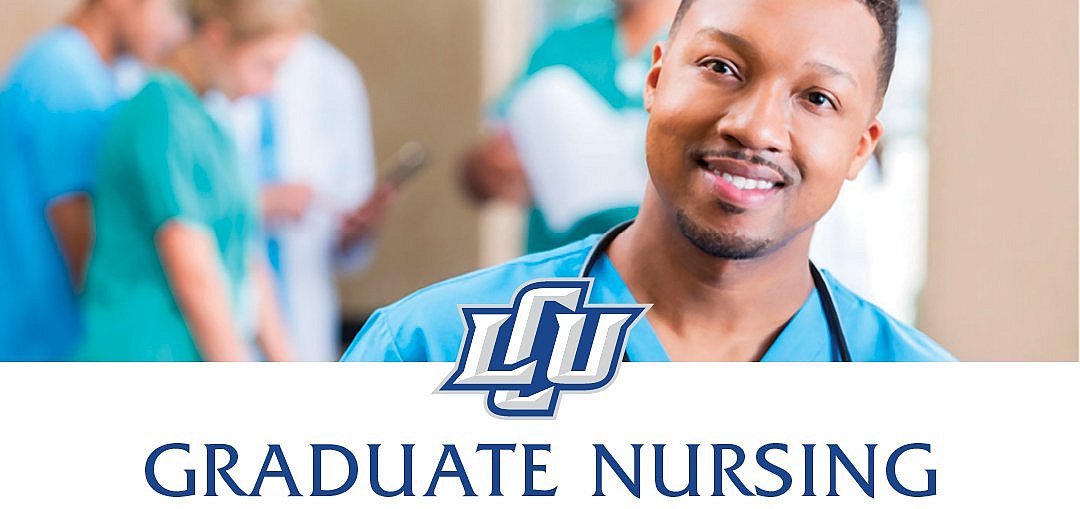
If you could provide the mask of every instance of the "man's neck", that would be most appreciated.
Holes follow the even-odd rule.
[[[201,50],[196,40],[192,39],[175,48],[164,60],[164,67],[170,70],[178,76],[200,96],[208,92],[212,87],[204,65],[206,59],[200,57]]]
[[[98,3],[85,3],[66,20],[68,24],[81,32],[89,41],[104,63],[111,65],[118,55],[119,50],[117,42],[115,22],[108,13],[103,10]]]
[[[619,30],[622,36],[627,55],[637,55],[644,51],[650,49],[645,47],[654,39],[659,32],[669,26],[678,7],[678,0],[643,0],[622,9],[619,14],[618,23]]]
[[[673,219],[665,218],[658,205],[658,198],[652,197],[656,208],[645,204],[636,223],[615,241],[607,254],[638,302],[654,304],[647,317],[672,360],[759,360],[767,351],[781,331],[807,300],[813,290],[813,281],[809,271],[808,251],[812,229],[798,236],[786,245],[769,254],[753,260],[732,260],[717,258],[702,251],[684,237]]]

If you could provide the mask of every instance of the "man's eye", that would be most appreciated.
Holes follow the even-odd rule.
[[[711,71],[719,74],[728,75],[736,75],[734,67],[730,64],[726,62],[717,60],[713,60],[705,63],[705,67]]]
[[[827,95],[820,92],[811,92],[807,97],[808,101],[812,104],[819,107],[830,107],[835,108],[836,106],[832,99]]]

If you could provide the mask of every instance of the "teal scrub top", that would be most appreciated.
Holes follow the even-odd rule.
[[[360,331],[343,357],[343,361],[456,361],[464,332],[458,305],[509,305],[516,289],[526,282],[543,278],[576,278],[601,235],[594,235],[554,251],[526,256],[502,265],[472,273],[431,286],[376,312]],[[955,361],[948,352],[924,334],[896,320],[844,287],[827,272],[822,273],[832,294],[853,360],[859,361]],[[761,361],[797,361],[826,362],[838,360],[816,288],[763,357]],[[602,255],[590,275],[594,280],[588,304],[626,305],[637,302],[608,258]],[[646,315],[631,330],[626,351],[631,361],[663,362],[669,359]]]
[[[104,361],[193,361],[202,360],[168,283],[155,245],[155,233],[168,222],[178,221],[209,232],[214,240],[235,315],[242,316],[248,307],[247,275],[259,226],[253,186],[239,169],[232,137],[214,121],[193,89],[171,72],[152,75],[145,88],[119,111],[106,136],[99,180],[93,195],[97,238],[91,258],[84,300],[87,340],[76,356],[79,360]]]
[[[15,59],[0,90],[0,238],[3,244],[0,254],[0,329],[0,361],[68,361],[83,334],[77,301],[67,266],[47,218],[47,208],[56,200],[72,194],[89,192],[93,182],[102,133],[112,108],[119,99],[113,71],[101,58],[82,32],[64,25],[39,36]]]
[[[616,110],[644,110],[644,79],[651,65],[653,44],[647,44],[638,55],[628,55],[614,14],[607,14],[579,25],[556,28],[542,40],[534,52],[524,73],[496,105],[495,116],[502,117],[507,106],[521,86],[540,71],[554,66],[565,66],[574,71]],[[638,206],[601,211],[581,219],[566,231],[557,231],[550,227],[539,209],[531,208],[527,225],[526,251],[530,253],[545,251],[585,238],[589,235],[603,232],[637,216]],[[662,33],[653,42],[662,40]]]

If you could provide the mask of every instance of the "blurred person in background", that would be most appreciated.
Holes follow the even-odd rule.
[[[271,275],[258,244],[260,225],[254,184],[241,173],[232,136],[211,117],[200,97],[213,88],[233,99],[270,92],[277,69],[312,22],[312,7],[307,0],[189,0],[188,5],[194,34],[167,57],[164,70],[151,74],[145,88],[118,112],[106,136],[99,182],[93,194],[97,240],[91,257],[84,300],[87,339],[77,355],[80,360],[185,361],[218,361],[251,360],[261,357],[272,361],[292,359],[278,311]]]
[[[644,81],[650,68],[653,44],[663,39],[678,7],[678,0],[615,0],[615,11],[579,25],[556,29],[543,39],[533,54],[525,72],[495,107],[492,134],[468,153],[463,164],[463,179],[469,193],[479,201],[497,200],[531,207],[527,224],[526,252],[536,252],[551,249],[606,230],[636,216],[647,181],[643,145],[647,120],[643,99]],[[608,186],[590,185],[591,180],[606,181]],[[566,171],[567,175],[556,175],[552,170]]]
[[[33,40],[17,57],[0,90],[0,235],[6,245],[0,252],[0,286],[6,290],[0,297],[0,361],[55,361],[69,359],[82,336],[83,327],[76,302],[92,240],[89,194],[94,182],[102,131],[122,92],[113,66],[122,56],[153,63],[183,37],[184,25],[172,0],[84,0],[63,23]]]
[[[224,110],[235,131],[243,169],[262,185],[262,210],[267,232],[266,253],[277,280],[283,312],[297,361],[335,361],[341,356],[340,315],[336,279],[338,272],[356,273],[371,263],[374,231],[392,201],[394,192],[390,186],[376,186],[376,165],[368,99],[362,77],[349,58],[317,34],[311,33],[302,38],[279,72],[271,95],[239,101],[229,107],[223,104],[221,97],[207,98],[213,109]]]

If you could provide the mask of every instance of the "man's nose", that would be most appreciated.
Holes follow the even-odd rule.
[[[765,84],[746,88],[730,102],[725,114],[717,121],[716,128],[718,132],[724,139],[734,142],[747,149],[759,152],[773,152],[784,153],[790,149],[789,104],[787,94],[780,91],[778,87],[770,87]]]

